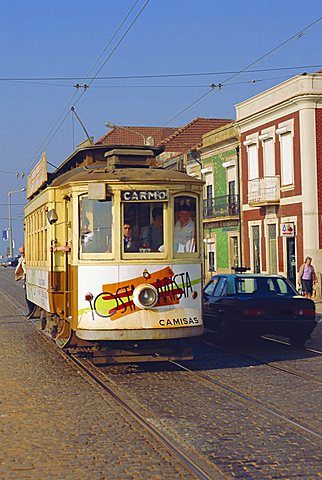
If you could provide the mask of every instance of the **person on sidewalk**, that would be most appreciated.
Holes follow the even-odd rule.
[[[26,265],[25,256],[25,246],[20,246],[19,251],[20,257],[18,261],[18,264],[15,271],[15,280],[18,281],[22,279],[23,281],[23,287],[25,290],[25,297],[28,309],[28,312],[26,316],[28,318],[32,318],[36,308],[36,305],[27,298],[26,283],[26,270],[25,263]]]
[[[313,284],[317,283],[317,279],[315,269],[311,262],[312,262],[312,257],[306,256],[304,264],[302,264],[299,270],[298,279],[298,285],[302,287],[302,294],[307,298],[312,298],[313,290]]]

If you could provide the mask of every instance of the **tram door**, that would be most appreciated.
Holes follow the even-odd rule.
[[[71,314],[71,302],[72,282],[72,270],[70,265],[71,261],[71,255],[70,251],[67,247],[64,256],[65,254],[65,264],[64,268],[65,272],[65,283],[64,288],[65,292],[64,305],[64,309],[66,317]],[[66,230],[65,231],[65,243],[66,247],[70,246],[72,235],[72,217],[71,219],[72,211],[72,203],[70,197],[65,197],[65,208],[64,210]]]
[[[288,237],[286,238],[287,260],[287,277],[291,282],[295,287],[296,285],[296,265],[295,244],[295,237]]]

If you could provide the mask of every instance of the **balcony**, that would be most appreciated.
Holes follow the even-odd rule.
[[[248,181],[248,204],[251,206],[256,206],[275,205],[280,203],[280,180],[279,176],[269,176]]]
[[[239,217],[239,195],[225,195],[223,196],[219,196],[214,198],[210,198],[203,201],[203,215],[204,219],[214,218],[233,217]]]

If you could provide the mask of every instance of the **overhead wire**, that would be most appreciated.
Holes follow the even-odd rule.
[[[174,84],[170,85],[158,84],[130,84],[126,85],[114,84],[107,85],[94,85],[90,88],[95,89],[123,88],[127,89],[134,88],[196,88],[207,88],[210,84]],[[273,80],[284,79],[289,78],[289,74],[288,76],[283,76],[252,79],[239,82],[234,82],[225,84],[225,86],[230,85],[235,85],[251,83],[255,83]],[[63,85],[54,85],[61,87],[63,86],[70,89],[75,87],[69,84]],[[44,85],[53,86],[53,84],[49,83],[48,84],[44,83]],[[210,86],[216,86],[215,84],[211,84]],[[37,82],[32,84],[37,85]]]
[[[79,93],[79,89],[76,90],[61,113],[53,126],[28,163],[26,170],[34,162],[34,158],[49,144],[63,124],[70,113],[70,107],[76,105],[86,92],[85,88],[74,102],[74,100],[78,93]],[[134,24],[140,16],[150,1],[151,0],[146,0],[143,6],[128,27],[119,40],[116,45],[92,78],[90,84],[96,77],[110,58],[112,56]],[[87,75],[90,73],[97,64],[115,36],[120,30],[124,23],[128,18],[137,4],[139,0],[135,0],[130,9],[120,24],[117,28],[115,32],[94,63],[88,72]]]
[[[310,30],[312,28],[322,21],[322,17],[320,17],[308,25],[292,36],[256,59],[237,72],[231,75],[221,82],[220,83],[220,87],[234,78],[243,73],[246,73],[253,66],[262,61],[267,57],[272,55],[285,46],[291,42],[299,39],[303,37],[306,31]],[[208,97],[216,90],[212,88],[212,89],[198,97],[198,98],[185,108],[175,115],[171,117],[168,121],[164,123],[161,127],[163,127],[167,125],[177,118],[181,116],[189,110],[198,104],[202,102]],[[219,91],[222,88],[218,88]]]
[[[75,102],[74,99],[79,92],[78,87],[69,101],[62,111],[55,123],[50,130],[45,138],[35,152],[28,163],[26,165],[26,171],[34,162],[34,158],[50,143],[61,127],[70,113],[69,107],[72,105],[74,107],[78,102],[82,98],[86,91],[86,89],[84,89]],[[146,0],[143,6],[130,24],[117,43],[96,73],[91,80],[91,84],[95,79],[96,77],[114,53],[130,30],[143,12],[150,0]],[[112,38],[115,38],[115,35],[120,29],[135,7],[139,0],[135,0],[135,1],[130,10],[120,24]],[[91,68],[89,72],[93,69],[108,47],[110,40],[107,45],[103,50],[96,61]],[[66,112],[67,108],[69,110]]]
[[[224,71],[204,72],[188,72],[176,73],[156,74],[124,75],[98,76],[95,77],[96,80],[134,79],[160,78],[205,76],[234,74],[240,72],[240,70],[222,70]],[[62,76],[63,77],[57,76],[55,77],[0,77],[0,81],[7,82],[26,82],[59,81],[76,81],[80,76],[68,76],[70,77]],[[246,73],[260,73],[273,71],[294,70],[317,68],[321,68],[322,64],[315,64],[311,65],[302,65],[278,67],[258,69],[248,69]],[[83,81],[94,79],[93,77],[89,77],[85,74]],[[52,84],[57,86],[60,84]]]

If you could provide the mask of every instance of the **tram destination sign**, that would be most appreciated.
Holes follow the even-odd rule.
[[[154,201],[158,202],[163,201],[168,201],[168,190],[125,190],[121,192],[121,198],[123,202],[141,202],[150,201],[148,202]]]

